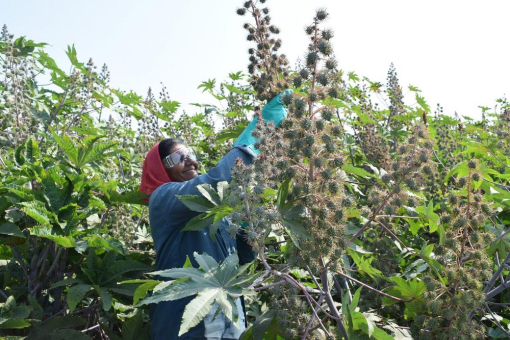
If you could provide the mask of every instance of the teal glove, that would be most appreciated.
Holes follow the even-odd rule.
[[[287,115],[288,110],[284,106],[281,101],[281,97],[286,94],[294,92],[291,90],[285,90],[276,96],[272,99],[263,107],[262,111],[262,115],[266,123],[270,122],[270,121],[274,122],[275,126],[278,126],[281,122]],[[253,146],[259,139],[252,136],[252,132],[255,128],[257,123],[257,117],[249,124],[233,144],[235,146],[241,146],[243,145],[247,147],[256,155],[260,152]]]

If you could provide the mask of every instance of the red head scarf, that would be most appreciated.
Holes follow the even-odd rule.
[[[159,142],[149,151],[146,157],[143,165],[141,183],[139,191],[148,195],[149,195],[160,186],[171,181],[162,163],[159,151]]]

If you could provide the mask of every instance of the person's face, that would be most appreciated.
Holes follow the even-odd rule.
[[[198,163],[190,158],[188,156],[183,162],[179,162],[170,168],[165,168],[167,173],[172,181],[177,182],[182,182],[190,180],[198,176],[197,170],[198,168]],[[187,147],[181,144],[177,144],[172,150],[171,153],[172,153],[178,150],[183,152],[183,154],[188,154],[188,150]]]

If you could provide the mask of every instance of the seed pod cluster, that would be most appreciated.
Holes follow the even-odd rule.
[[[427,299],[425,308],[429,313],[421,315],[413,327],[420,328],[424,338],[469,338],[480,339],[484,338],[484,327],[473,321],[470,316],[472,312],[482,308],[485,302],[485,295],[482,291],[484,286],[484,282],[492,276],[492,263],[488,258],[485,249],[492,240],[492,235],[485,231],[484,225],[493,212],[490,205],[484,201],[482,192],[474,188],[476,180],[480,175],[478,169],[478,162],[473,159],[466,162],[469,172],[467,176],[458,179],[459,190],[450,193],[444,205],[444,212],[440,217],[440,223],[445,232],[444,243],[436,247],[435,251],[438,261],[444,268],[443,279],[432,276],[425,276],[426,290],[424,297]]]
[[[269,100],[285,89],[289,88],[288,77],[288,61],[285,55],[278,52],[282,44],[281,40],[275,37],[280,33],[278,28],[271,24],[271,19],[268,8],[259,9],[256,1],[249,0],[244,3],[243,7],[237,10],[237,14],[241,15],[245,15],[249,14],[253,17],[254,23],[247,23],[243,26],[248,31],[247,40],[256,44],[255,47],[249,48],[249,63],[248,70],[251,76],[250,82],[257,94],[256,98],[263,101]]]

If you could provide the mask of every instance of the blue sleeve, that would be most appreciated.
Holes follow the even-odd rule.
[[[163,185],[156,189],[150,197],[150,202],[157,200],[161,202],[166,202],[166,209],[170,210],[174,213],[190,212],[189,210],[175,195],[201,195],[196,186],[202,184],[210,184],[216,187],[217,183],[223,181],[231,182],[231,170],[235,164],[236,159],[241,158],[246,165],[251,164],[253,159],[254,155],[248,148],[241,146],[236,146],[220,160],[216,167],[212,168],[208,173],[200,175],[191,180],[183,182],[170,182]]]

